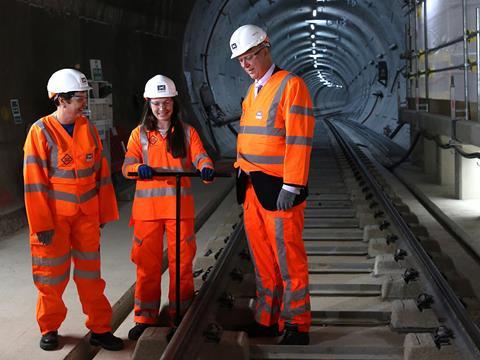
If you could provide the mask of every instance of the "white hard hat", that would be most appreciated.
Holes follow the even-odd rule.
[[[145,99],[150,98],[169,97],[173,97],[178,95],[175,84],[171,79],[165,76],[161,75],[156,75],[147,81],[145,86],[144,97]]]
[[[61,93],[65,93],[75,91],[87,91],[91,89],[88,83],[87,79],[84,74],[77,70],[67,68],[59,70],[52,74],[48,81],[47,85],[47,89],[49,98],[53,98],[57,94]]]
[[[241,55],[250,49],[264,42],[267,37],[267,33],[261,28],[255,25],[249,25],[244,25],[238,28],[232,35],[230,39],[230,48],[232,52],[231,59],[235,58]]]

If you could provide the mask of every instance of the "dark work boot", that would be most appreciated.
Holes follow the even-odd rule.
[[[138,323],[132,328],[131,328],[128,334],[128,339],[133,340],[138,340],[145,330],[150,327],[154,325],[150,324],[142,323]]]
[[[58,332],[56,331],[51,331],[41,336],[40,344],[40,348],[47,351],[53,350],[57,349],[59,344],[58,341]]]
[[[111,332],[101,333],[97,333],[91,332],[90,344],[94,346],[100,346],[107,350],[118,351],[123,349],[124,345],[123,340],[115,336]]]
[[[274,324],[269,326],[265,326],[255,322],[252,323],[246,326],[247,327],[242,330],[245,331],[248,335],[248,336],[252,338],[257,337],[277,337],[281,335],[281,333],[278,328],[278,324]]]
[[[285,327],[285,333],[282,339],[279,343],[279,345],[308,345],[309,343],[309,333],[307,332],[302,332],[298,331],[298,327],[296,325],[286,324]]]

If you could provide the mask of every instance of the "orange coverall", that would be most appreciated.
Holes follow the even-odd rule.
[[[173,318],[175,314],[175,274],[176,214],[175,177],[155,177],[149,181],[137,181],[131,221],[134,226],[134,236],[131,257],[137,268],[137,279],[135,293],[134,322],[151,324],[156,323],[160,304],[163,248],[163,237],[165,231],[167,236],[168,259],[170,279],[169,290],[169,314]],[[157,171],[191,171],[194,165],[199,170],[205,167],[213,168],[213,163],[204,149],[198,134],[193,127],[183,123],[187,153],[186,158],[174,158],[167,150],[167,142],[158,131],[148,131],[141,125],[133,130],[128,143],[128,148],[122,169],[124,176],[129,177],[128,172],[137,172],[140,165],[145,164]],[[192,263],[196,250],[194,227],[194,203],[190,188],[190,178],[181,178],[181,262],[180,266],[181,272],[180,285],[181,309],[182,315],[191,303],[194,293]]]
[[[24,147],[24,170],[25,202],[30,231],[30,242],[34,283],[38,289],[37,318],[42,334],[57,330],[65,318],[67,310],[62,299],[62,295],[69,280],[71,259],[73,258],[74,268],[73,278],[76,284],[84,312],[87,316],[86,326],[96,334],[111,331],[110,325],[112,309],[104,293],[105,283],[100,274],[100,225],[118,219],[117,204],[106,159],[96,127],[83,116],[76,117],[73,138],[51,114],[33,124],[28,134]],[[40,243],[36,234],[48,230],[55,230],[52,242],[48,246]]]
[[[274,73],[255,98],[253,85],[251,86],[242,105],[243,110],[237,142],[237,160],[234,165],[247,173],[260,172],[283,179],[284,184],[302,187],[307,185],[314,126],[312,104],[308,90],[303,80],[283,70]],[[255,320],[266,327],[278,323],[281,330],[286,322],[298,326],[299,331],[308,332],[311,324],[310,301],[308,286],[308,264],[302,236],[303,229],[305,201],[285,211],[270,211],[263,208],[259,201],[256,191],[249,180],[244,203],[244,219],[246,233],[256,272],[257,295]]]

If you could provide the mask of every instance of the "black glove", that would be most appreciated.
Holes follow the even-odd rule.
[[[214,169],[206,167],[204,167],[201,171],[201,177],[202,181],[207,182],[211,182],[213,181],[215,172]]]
[[[144,165],[140,165],[138,169],[138,174],[140,178],[140,179],[144,180],[148,179],[152,179],[153,175],[153,170],[150,166],[143,164]]]
[[[46,230],[48,231],[43,231],[36,233],[38,239],[40,243],[44,244],[42,245],[47,245],[51,244],[54,234],[54,230]]]
[[[295,201],[296,194],[286,190],[282,188],[278,196],[276,205],[278,210],[287,210],[293,207],[294,199]]]

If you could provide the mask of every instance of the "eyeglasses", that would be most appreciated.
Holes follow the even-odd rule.
[[[72,99],[77,99],[81,101],[87,101],[88,97],[87,96],[75,95],[70,98]]]
[[[166,100],[158,101],[150,101],[150,104],[153,106],[158,107],[162,107],[164,108],[172,105],[173,104],[173,100],[171,99],[164,99]]]
[[[253,54],[243,56],[238,58],[238,62],[239,60],[240,64],[242,64],[246,62],[250,62],[252,61],[254,57],[258,55],[260,51],[264,50],[263,49],[268,47],[267,45],[263,45],[263,46],[259,48],[259,49],[252,53]]]

